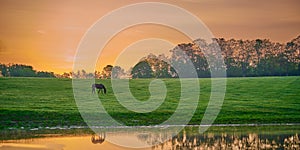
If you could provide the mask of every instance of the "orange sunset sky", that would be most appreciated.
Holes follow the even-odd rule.
[[[0,0],[0,63],[18,63],[31,65],[37,70],[51,71],[59,73],[72,71],[73,60],[79,43],[85,32],[98,20],[111,11],[127,5],[147,1],[135,0],[65,0]],[[267,38],[273,41],[284,43],[289,41],[299,35],[300,23],[300,0],[190,0],[166,0],[164,1],[155,1],[176,5],[189,11],[201,19],[210,30],[215,37],[223,37],[227,39],[233,38],[238,39],[248,39]],[[157,38],[169,41],[171,45],[155,43],[156,47],[146,47],[140,46],[140,50],[154,49],[158,53],[171,49],[173,45],[184,42],[190,42],[190,40],[181,33],[175,30],[163,26],[146,24],[132,27],[121,32],[112,39],[103,50],[97,66],[96,70],[102,70],[103,66],[110,64],[114,64],[115,60],[123,49],[135,42],[147,38]]]

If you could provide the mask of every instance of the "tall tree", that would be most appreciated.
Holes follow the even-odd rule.
[[[142,61],[138,63],[133,67],[131,72],[132,78],[152,78],[153,76],[153,72],[151,68],[151,67],[147,61]]]
[[[254,46],[257,56],[257,62],[259,65],[260,61],[261,55],[261,50],[263,41],[260,39],[256,39],[255,42],[255,46]]]

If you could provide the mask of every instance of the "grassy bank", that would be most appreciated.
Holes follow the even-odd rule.
[[[64,126],[78,125],[82,126],[86,125],[78,112],[76,104],[73,96],[72,85],[72,81],[68,79],[32,78],[0,78],[0,130],[11,128],[23,128],[27,129],[39,127]],[[222,109],[214,124],[240,123],[238,124],[251,123],[300,123],[300,77],[258,77],[256,78],[228,78],[226,95]],[[138,113],[128,110],[118,103],[111,87],[110,80],[97,80],[97,83],[102,83],[106,85],[108,90],[108,94],[100,97],[102,103],[109,114],[115,119],[127,125],[152,125],[161,123],[170,117],[174,112],[178,104],[181,89],[179,80],[175,79],[163,79],[168,90],[166,99],[160,107],[154,111],[149,113]],[[199,79],[201,91],[198,108],[189,124],[199,124],[207,105],[210,95],[210,79]],[[142,101],[149,99],[149,93],[148,86],[152,79],[139,79],[130,81],[131,93],[138,99]]]

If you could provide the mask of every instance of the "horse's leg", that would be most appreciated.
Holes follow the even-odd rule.
[[[100,88],[98,91],[98,95],[100,92]]]

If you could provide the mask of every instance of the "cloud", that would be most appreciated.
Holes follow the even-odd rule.
[[[64,29],[69,30],[77,30],[82,31],[86,30],[86,28],[79,26],[67,26],[65,27],[64,28]]]
[[[46,31],[44,30],[37,30],[38,33],[42,35],[46,34]]]
[[[65,62],[74,62],[75,56],[73,55],[67,55],[69,56],[65,56]]]

